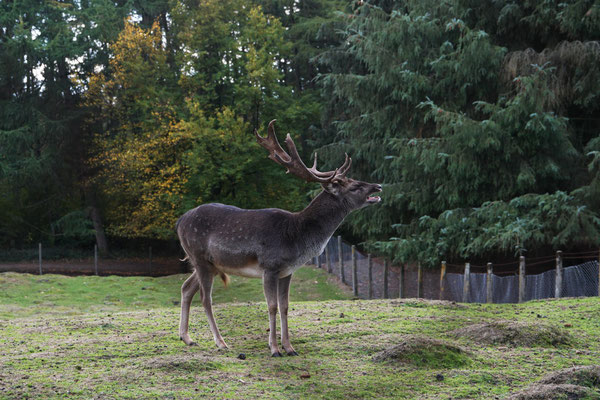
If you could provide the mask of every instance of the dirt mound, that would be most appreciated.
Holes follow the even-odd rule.
[[[600,388],[600,365],[593,365],[591,366],[578,366],[562,370],[547,375],[538,383],[543,384],[568,384]]]
[[[525,346],[529,347],[538,346],[549,346],[568,345],[571,341],[571,337],[568,332],[555,326],[537,323],[506,321],[494,321],[471,325],[454,331],[451,333],[458,337],[466,337],[476,342],[483,344],[508,344],[516,346]]]
[[[599,399],[598,395],[591,389],[586,387],[576,385],[564,384],[559,385],[549,384],[541,385],[536,383],[521,391],[515,393],[506,398],[508,400],[567,400],[590,399]]]
[[[554,372],[549,374],[542,378],[539,382],[509,396],[508,399],[513,400],[561,399],[575,400],[580,399],[600,399],[600,365],[595,365],[591,366],[578,366]]]
[[[407,336],[402,339],[400,343],[377,353],[373,358],[374,361],[379,362],[409,364],[419,367],[430,368],[450,368],[459,367],[468,364],[470,360],[469,356],[465,350],[458,346],[444,341],[438,340],[423,336]]]

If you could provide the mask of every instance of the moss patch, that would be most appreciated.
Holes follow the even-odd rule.
[[[553,325],[529,322],[518,322],[501,320],[499,321],[492,321],[470,325],[466,327],[455,330],[453,334],[458,337],[464,337],[482,344],[507,344],[515,346],[528,346],[526,347],[540,346],[544,347],[551,346],[569,345],[572,341],[571,335],[566,331]]]
[[[434,339],[424,336],[413,335],[405,337],[400,343],[384,350],[376,354],[373,358],[374,361],[381,362],[409,364],[421,368],[457,368],[469,364],[470,359],[464,349],[445,341]]]

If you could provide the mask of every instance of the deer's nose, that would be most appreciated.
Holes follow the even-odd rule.
[[[380,184],[376,184],[374,185],[376,190],[378,191],[382,191],[382,186]]]

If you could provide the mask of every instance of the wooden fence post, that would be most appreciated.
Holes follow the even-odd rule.
[[[370,253],[367,255],[368,263],[368,299],[372,299],[373,297],[373,290],[372,267],[372,257]]]
[[[488,262],[487,265],[486,287],[486,302],[489,303],[493,303],[493,289],[492,285],[493,271],[493,266],[491,262]]]
[[[463,281],[463,296],[462,301],[464,302],[468,302],[469,297],[470,281],[470,263],[466,262],[465,265]]]
[[[319,254],[316,258],[316,267],[320,269],[321,267],[321,254]]]
[[[97,244],[95,244],[94,247],[94,265],[95,275],[97,276],[99,275],[98,270],[98,257]]]
[[[561,252],[560,250],[556,252],[556,265],[555,288],[555,298],[560,298],[562,293],[563,282],[562,281],[563,275],[563,271],[562,250]]]
[[[345,276],[344,266],[343,261],[342,239],[341,236],[338,236],[338,258],[340,270],[340,274],[342,283],[346,283]]]
[[[439,300],[443,300],[444,290],[445,279],[447,264],[446,266],[446,261],[442,261],[441,264],[440,281],[440,285]]]
[[[42,267],[42,243],[39,243],[38,250],[39,271],[40,276],[41,275],[43,274]]]
[[[525,258],[524,256],[520,256],[519,261],[519,283],[518,302],[521,303],[525,301],[526,279],[526,271]]]
[[[332,273],[332,266],[330,257],[329,252],[329,245],[327,245],[325,249],[325,255],[326,259],[327,271],[330,273]]]
[[[423,296],[423,275],[422,266],[420,262],[418,263],[417,280],[417,298],[422,298]]]
[[[388,260],[384,258],[384,268],[383,287],[383,298],[388,299],[389,297],[389,293],[388,286],[389,282],[388,278],[389,272]]]
[[[405,266],[403,262],[400,266],[399,286],[399,297],[400,299],[404,297],[404,284]]]
[[[355,245],[352,245],[351,249],[352,265],[352,282],[353,292],[354,296],[358,297],[358,284],[357,271],[357,267],[356,252]]]

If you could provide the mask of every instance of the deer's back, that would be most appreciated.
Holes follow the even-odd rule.
[[[212,203],[199,206],[185,213],[177,222],[177,232],[184,250],[191,258],[207,260],[224,272],[248,276],[262,275],[261,271],[256,270],[255,266],[260,265],[266,268],[277,268],[282,265],[295,264],[302,255],[296,236],[298,229],[294,214],[280,209],[270,209],[248,210],[217,203]],[[238,273],[245,268],[246,272]]]

